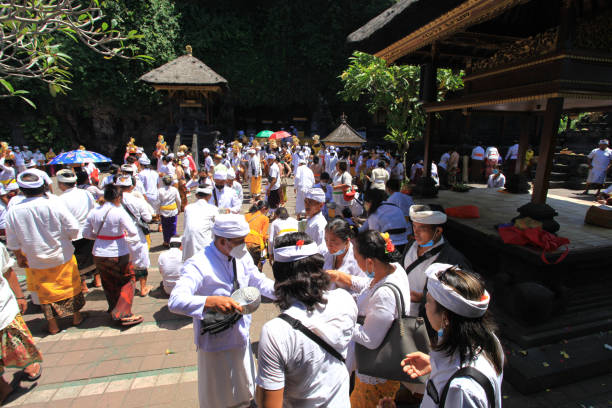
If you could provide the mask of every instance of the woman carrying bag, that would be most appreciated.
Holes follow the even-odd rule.
[[[449,407],[458,408],[489,407],[502,408],[501,389],[504,359],[501,345],[494,333],[495,327],[487,313],[490,297],[478,275],[448,264],[435,263],[426,270],[427,278],[426,312],[431,325],[438,333],[438,338],[429,355],[420,352],[410,353],[401,363],[407,375],[413,379],[428,374],[430,376],[420,408]]]
[[[381,398],[394,398],[400,386],[400,382],[360,374],[356,366],[355,343],[371,350],[376,349],[384,342],[387,333],[398,316],[398,309],[396,301],[396,291],[389,284],[395,285],[403,299],[409,299],[410,295],[409,285],[405,271],[400,264],[394,262],[394,255],[395,249],[387,234],[382,234],[376,231],[369,230],[360,233],[353,241],[354,256],[359,267],[366,272],[367,277],[358,277],[336,270],[327,271],[332,281],[339,285],[359,294],[357,298],[358,314],[358,323],[355,328],[347,362],[349,372],[356,370],[356,378],[355,387],[351,395],[351,408],[366,408],[376,406]],[[408,312],[404,302],[404,314]]]

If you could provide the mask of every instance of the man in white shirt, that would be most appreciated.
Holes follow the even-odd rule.
[[[24,171],[25,171],[25,160],[23,154],[18,146],[15,146],[13,152],[15,165],[16,169],[16,173],[18,174]]]
[[[29,150],[29,146],[23,146],[23,153],[24,161],[28,161],[32,159],[33,155],[33,153]]]
[[[151,206],[156,214],[159,210],[159,198],[158,194],[159,174],[151,168],[151,161],[145,157],[140,157],[139,162],[143,168],[137,175],[144,190],[144,197]]]
[[[45,195],[43,178],[33,173],[25,171],[17,177],[17,182],[25,198],[18,203],[9,207],[6,220],[7,247],[16,253],[20,266],[27,265],[28,281],[31,288],[35,288],[49,326],[48,331],[55,335],[59,330],[56,318],[73,314],[73,324],[78,325],[83,319],[79,311],[85,304],[81,286],[81,281],[72,243],[77,237],[81,229],[78,221],[57,197]]]
[[[276,157],[273,153],[267,156],[269,168],[268,169],[268,190],[267,192],[269,208],[273,210],[277,208],[280,203],[281,198],[280,196],[281,176],[280,169],[278,165]]]
[[[325,192],[319,188],[311,188],[305,195],[305,208],[307,219],[305,233],[309,235],[318,246],[322,245],[324,243],[325,235],[325,226],[327,225],[327,221],[322,213],[322,209],[325,202]]]
[[[243,204],[244,196],[242,184],[236,181],[236,174],[234,168],[230,167],[227,172],[226,186],[235,191],[237,197],[239,202]]]
[[[129,244],[131,261],[134,268],[135,279],[140,282],[140,296],[146,297],[152,288],[147,285],[148,269],[150,267],[149,244],[148,234],[145,233],[139,224],[149,224],[152,220],[153,212],[151,207],[144,199],[134,193],[134,187],[133,182],[137,178],[127,175],[123,175],[116,180],[115,185],[120,187],[122,194],[122,206],[136,225],[138,231],[137,235],[126,238]]]
[[[212,158],[210,155],[210,151],[207,147],[203,149],[204,167],[207,171],[207,172],[212,173],[213,167],[214,167],[214,163]]]
[[[499,162],[500,156],[499,152],[497,148],[493,146],[489,146],[485,152],[485,164],[486,168],[485,173],[485,179],[488,180],[489,175],[492,174],[493,169],[497,166],[498,162]]]
[[[310,168],[306,164],[306,159],[300,159],[298,168],[295,174],[294,179],[294,189],[296,193],[296,207],[295,214],[298,215],[304,212],[305,209],[304,202],[306,192],[310,190],[314,185],[315,181],[314,174]]]
[[[612,167],[612,149],[609,148],[609,142],[606,138],[599,141],[599,147],[592,150],[588,156],[589,172],[586,182],[586,189],[582,194],[587,195],[590,188],[597,188],[597,192],[596,195],[599,195],[600,191],[604,184],[608,170]]]
[[[201,186],[196,189],[196,202],[186,205],[184,215],[184,223],[185,227],[182,242],[183,252],[182,250],[183,261],[186,261],[205,247],[213,240],[212,231],[215,218],[219,213],[218,208],[209,203],[212,193],[212,187],[206,186]]]
[[[214,185],[211,198],[208,203],[218,208],[219,213],[239,213],[242,205],[234,190],[226,186],[227,172],[217,171],[213,177]]]
[[[44,166],[46,161],[45,156],[40,150],[40,149],[37,148],[34,153],[33,158],[37,166],[42,167]]]
[[[81,277],[82,287],[82,292],[87,293],[88,289],[86,281],[86,275],[95,269],[95,267],[92,253],[94,241],[87,239],[82,236],[82,232],[89,214],[96,204],[94,197],[87,191],[76,187],[77,176],[70,170],[64,169],[57,172],[58,187],[63,193],[59,198],[63,201],[70,213],[76,217],[79,223],[80,227],[79,233],[73,243],[75,255]]]
[[[181,250],[181,237],[173,237],[170,241],[170,248],[159,255],[158,262],[159,271],[161,275],[162,279],[161,285],[164,291],[169,296],[181,275],[181,270],[183,266],[183,254]]]
[[[470,180],[474,182],[481,182],[483,179],[485,152],[484,148],[481,147],[482,142],[478,142],[478,143],[473,149],[471,153],[470,176]]]
[[[519,145],[517,140],[514,140],[512,146],[510,146],[504,159],[506,166],[506,171],[510,173],[510,174],[514,174],[516,163],[518,157],[519,149]]]
[[[255,365],[251,351],[249,334],[251,321],[251,314],[239,315],[243,308],[230,296],[236,288],[256,287],[263,296],[274,299],[274,282],[258,270],[246,248],[245,239],[251,229],[242,214],[220,214],[215,220],[213,229],[214,241],[186,262],[181,271],[181,276],[171,293],[168,305],[171,312],[193,317],[195,339],[198,352],[198,383],[200,408],[239,407],[248,407],[253,397],[255,389]],[[226,314],[229,318],[222,330],[213,334],[211,325],[202,322],[215,312]]]

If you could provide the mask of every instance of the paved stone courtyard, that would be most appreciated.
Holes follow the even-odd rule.
[[[39,309],[32,306],[24,317],[30,328],[44,357],[42,378],[29,390],[23,390],[6,406],[59,408],[66,407],[92,408],[101,407],[197,407],[197,376],[196,357],[191,320],[171,313],[167,307],[167,298],[158,288],[161,279],[157,267],[157,259],[161,251],[161,233],[154,232],[152,236],[151,260],[152,266],[149,271],[149,283],[155,288],[148,297],[142,299],[137,292],[134,303],[134,312],[144,316],[144,323],[124,330],[112,324],[106,312],[107,305],[102,289],[92,287],[86,297],[87,303],[84,309],[90,317],[79,327],[70,327],[70,318],[60,322],[62,332],[54,336],[46,335],[44,319]],[[504,407],[534,408],[555,407],[612,407],[612,374],[526,396],[518,393],[506,382],[503,389]],[[273,304],[262,304],[254,316],[250,337],[256,348],[261,326],[279,312]],[[9,383],[15,370],[7,370],[5,377]],[[294,199],[291,193],[288,207],[293,213]],[[271,277],[271,271],[267,263],[263,271]],[[179,218],[179,232],[183,231],[182,214]]]

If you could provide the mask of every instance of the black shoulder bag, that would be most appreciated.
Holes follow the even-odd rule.
[[[447,395],[452,381],[456,378],[471,378],[482,387],[485,392],[488,402],[488,406],[493,407],[495,406],[495,392],[493,386],[490,381],[482,372],[475,368],[470,366],[466,366],[459,369],[452,375],[445,385],[440,396],[439,395],[435,387],[431,381],[428,382],[426,388],[428,394],[433,401],[437,404],[439,408],[444,408],[445,406]]]
[[[139,227],[142,231],[144,235],[149,235],[150,233],[150,228],[148,224],[140,217],[136,217],[129,209],[127,206],[122,203],[122,206],[124,210],[125,210],[135,223],[137,227]]]
[[[206,333],[215,334],[222,332],[234,326],[242,317],[242,315],[236,312],[228,314],[210,310],[212,311],[207,311],[204,317],[201,321],[201,335]],[[233,286],[232,293],[236,291],[239,287],[237,279],[236,264],[236,260],[234,257],[232,260],[233,274]]]
[[[287,314],[283,313],[278,316],[280,318],[290,324],[293,329],[301,331],[305,335],[310,339],[316,343],[323,349],[343,363],[345,363],[344,357],[335,349],[326,342],[305,326],[301,322],[301,321],[292,317]]]

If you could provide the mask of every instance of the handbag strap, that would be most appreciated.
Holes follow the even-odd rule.
[[[213,190],[213,194],[215,205],[216,206],[218,206],[218,200],[216,192],[216,187],[214,187]]]
[[[113,208],[111,207],[105,214],[100,225],[96,234],[96,237],[100,235],[101,230],[105,222],[108,215]]]
[[[451,382],[456,378],[471,378],[482,387],[485,392],[488,402],[488,406],[495,407],[495,392],[490,380],[479,370],[471,366],[467,366],[461,368],[454,373],[448,381],[445,386],[440,397],[439,408],[444,408]]]
[[[281,313],[278,317],[290,324],[293,329],[301,331],[305,335],[310,339],[316,343],[322,348],[337,359],[344,363],[345,363],[344,357],[334,348],[301,323],[301,321],[292,317],[285,313]]]
[[[442,250],[446,243],[444,241],[444,243],[438,246],[433,248],[425,253],[414,261],[406,268],[405,269],[406,274],[408,274],[419,265],[426,260],[432,257],[437,254]]]
[[[390,288],[394,295],[396,303],[396,307],[398,314],[398,318],[404,318],[408,316],[405,313],[405,305],[403,296],[398,286],[393,283],[389,282],[385,282],[385,283],[374,290],[373,294],[381,288],[386,286]]]

